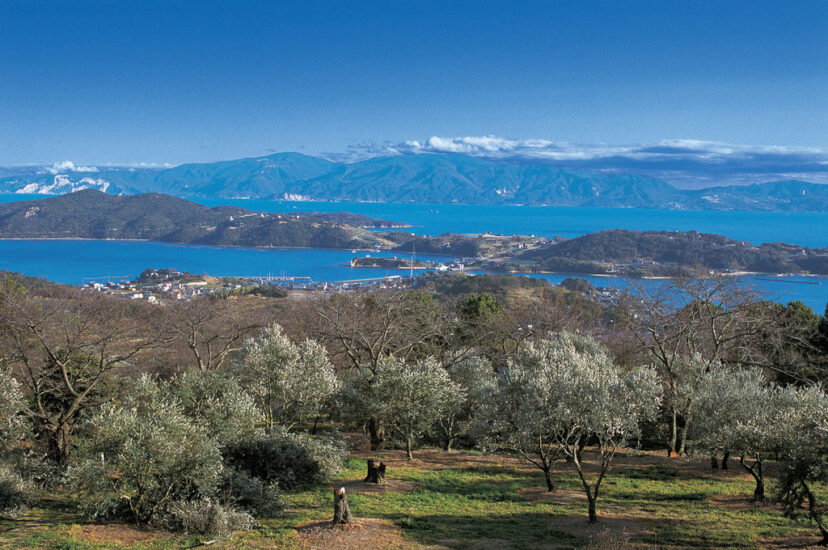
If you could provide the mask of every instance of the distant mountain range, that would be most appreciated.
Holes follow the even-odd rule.
[[[280,153],[269,156],[202,164],[187,164],[167,169],[117,168],[79,171],[39,170],[26,169],[13,174],[11,168],[0,171],[0,193],[62,194],[84,189],[96,189],[111,194],[164,193],[182,197],[249,198],[301,200],[493,204],[514,204],[684,209],[803,211],[828,212],[828,186],[798,181],[782,181],[743,186],[726,186],[684,191],[662,181],[634,175],[613,175],[565,170],[543,163],[499,161],[456,154],[426,154],[391,156],[344,164],[296,153]]]

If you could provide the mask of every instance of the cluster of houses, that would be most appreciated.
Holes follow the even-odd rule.
[[[83,285],[83,288],[97,291],[105,294],[137,300],[145,300],[151,303],[156,303],[161,299],[173,299],[177,300],[190,299],[198,296],[205,295],[220,289],[207,287],[207,281],[177,282],[166,282],[155,284],[140,283],[136,281],[123,281],[119,282],[109,281],[103,283],[93,281]]]
[[[227,293],[250,287],[279,287],[296,296],[324,293],[332,293],[362,289],[403,289],[411,286],[411,279],[406,276],[398,275],[383,277],[331,282],[315,282],[309,277],[271,277],[217,278],[209,280],[172,270],[147,270],[132,282],[126,280],[101,282],[98,280],[85,283],[82,288],[114,296],[157,303],[166,300],[187,300],[215,293]]]

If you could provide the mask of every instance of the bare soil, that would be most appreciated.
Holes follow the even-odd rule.
[[[297,531],[300,540],[308,549],[319,550],[335,548],[339,550],[363,550],[374,549],[381,550],[404,549],[431,549],[436,550],[446,548],[441,546],[421,546],[403,539],[398,528],[389,521],[372,518],[360,518],[355,520],[354,524],[343,526],[333,526],[330,521],[317,521],[298,526]]]

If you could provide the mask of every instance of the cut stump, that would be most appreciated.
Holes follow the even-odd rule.
[[[334,511],[333,524],[338,525],[353,524],[353,518],[350,511],[344,487],[338,489],[334,489]]]
[[[367,459],[367,475],[364,481],[379,484],[384,484],[385,482],[386,464],[382,461],[377,465],[376,461],[372,459]]]

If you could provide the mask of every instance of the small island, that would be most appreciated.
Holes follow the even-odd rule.
[[[613,229],[584,235],[571,239],[539,237],[532,235],[467,234],[415,235],[405,231],[383,230],[407,227],[401,223],[344,212],[332,213],[307,212],[289,213],[258,212],[232,206],[207,207],[188,200],[157,193],[118,197],[90,189],[63,196],[0,205],[0,239],[55,239],[146,240],[169,243],[270,248],[305,248],[394,251],[411,258],[355,258],[350,266],[403,270],[452,269],[435,261],[417,259],[417,254],[449,257],[466,269],[510,273],[564,273],[634,277],[674,277],[698,269],[723,274],[828,275],[828,248],[813,248],[777,242],[757,245],[719,235],[688,231],[644,231]]]

